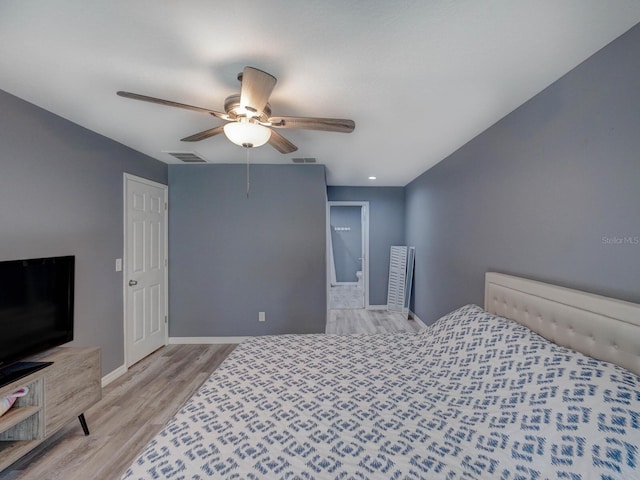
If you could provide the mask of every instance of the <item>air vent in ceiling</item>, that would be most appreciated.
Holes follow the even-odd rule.
[[[183,162],[188,163],[202,163],[207,161],[195,152],[164,152],[174,157]]]
[[[297,158],[292,158],[292,162],[300,164],[305,163],[316,163],[316,158],[310,157],[305,158],[299,157],[295,157]]]

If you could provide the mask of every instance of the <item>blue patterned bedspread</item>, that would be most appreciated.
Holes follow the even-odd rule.
[[[243,342],[134,461],[122,479],[195,479],[216,478],[239,479],[479,479],[526,480],[549,479],[640,479],[640,378],[619,367],[589,358],[551,343],[514,322],[494,316],[471,304],[452,313],[419,334],[352,335],[292,335],[259,337]]]

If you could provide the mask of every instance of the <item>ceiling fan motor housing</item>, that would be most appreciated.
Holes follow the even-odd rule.
[[[239,93],[228,96],[225,100],[224,107],[225,111],[230,117],[235,118],[247,116],[251,116],[261,122],[268,122],[268,120],[271,115],[271,108],[269,103],[266,104],[262,112],[254,112],[256,114],[248,115],[247,109],[241,106]]]

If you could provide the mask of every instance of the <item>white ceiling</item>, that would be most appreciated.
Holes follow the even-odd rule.
[[[52,0],[46,1],[0,0],[0,88],[69,120],[170,164],[175,161],[165,151],[195,151],[212,163],[245,162],[245,152],[222,136],[187,145],[178,139],[216,125],[220,122],[209,115],[121,98],[114,93],[122,89],[222,111],[225,97],[240,90],[235,76],[248,64],[271,73],[279,79],[270,101],[274,115],[352,118],[357,124],[353,134],[289,130],[279,131],[300,148],[294,154],[282,155],[267,145],[250,151],[252,163],[291,163],[292,157],[315,157],[327,167],[328,184],[402,186],[441,160],[640,21],[640,0],[302,0],[185,0],[181,1],[121,0]]]

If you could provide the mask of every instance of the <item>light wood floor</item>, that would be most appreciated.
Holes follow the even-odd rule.
[[[8,469],[0,473],[0,480],[106,480],[119,479],[123,472],[150,440],[209,376],[236,345],[168,345],[138,363],[125,374],[103,390],[103,399],[85,413],[91,434],[85,437],[78,422],[73,422]]]
[[[144,359],[103,390],[103,399],[85,413],[92,434],[85,438],[78,422],[73,422],[22,459],[0,474],[0,480],[118,480],[123,472],[150,440],[209,376],[235,347],[235,345],[168,345]],[[402,315],[382,310],[341,310],[332,310],[326,329],[327,333],[348,334],[358,333],[417,332],[425,326],[419,322],[405,319]]]
[[[407,319],[403,314],[381,310],[353,309],[331,309],[326,327],[326,333],[331,334],[379,333],[392,332],[417,332],[425,328],[424,323],[411,319]]]

